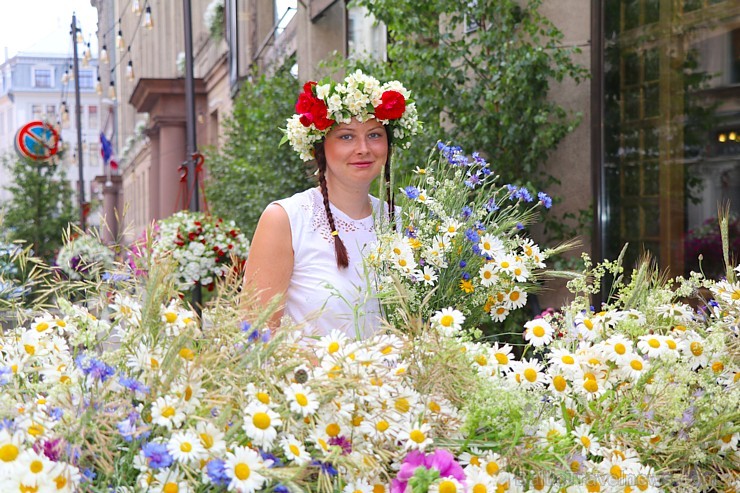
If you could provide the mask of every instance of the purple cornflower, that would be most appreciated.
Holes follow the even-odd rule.
[[[524,200],[526,202],[531,202],[534,200],[527,188],[523,187],[521,187],[516,193],[517,198]]]
[[[480,156],[479,152],[475,151],[471,155],[476,164],[484,168],[487,168],[488,164],[488,162],[481,156]]]
[[[251,323],[247,321],[242,321],[240,326],[242,332],[249,332],[252,327]]]
[[[550,209],[552,206],[552,199],[544,192],[538,192],[537,196],[539,200],[543,205],[546,209]]]
[[[463,206],[462,210],[461,211],[461,216],[466,219],[470,217],[471,216],[473,211],[472,210],[469,206]]]
[[[173,458],[169,453],[165,444],[153,443],[151,442],[144,445],[143,450],[148,466],[153,469],[156,469],[168,467],[173,463]]]
[[[225,462],[220,459],[213,459],[208,462],[206,467],[208,476],[211,481],[214,485],[221,486],[227,486],[231,481],[230,477],[226,474],[225,469]]]
[[[60,459],[63,447],[61,438],[55,438],[57,439],[52,439],[34,443],[33,450],[37,453],[43,454],[45,457],[54,462],[58,462]]]

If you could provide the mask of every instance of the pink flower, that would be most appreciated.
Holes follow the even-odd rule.
[[[438,449],[428,455],[418,451],[411,451],[406,457],[400,468],[396,478],[392,480],[391,487],[391,493],[406,493],[407,487],[410,479],[415,476],[419,467],[429,470],[436,469],[439,473],[439,477],[453,477],[462,483],[465,479],[465,474],[462,468],[449,451],[442,449]]]

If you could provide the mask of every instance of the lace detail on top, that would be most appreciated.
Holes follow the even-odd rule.
[[[311,192],[309,203],[304,203],[300,206],[307,214],[310,213],[312,227],[324,239],[327,244],[332,245],[334,240],[331,235],[331,230],[325,210],[322,196],[319,190],[315,188]],[[330,201],[330,208],[333,215],[335,224],[339,233],[347,233],[360,231],[375,234],[375,223],[372,215],[361,219],[353,219],[337,208]],[[372,198],[371,203],[373,211],[378,211],[377,199]]]

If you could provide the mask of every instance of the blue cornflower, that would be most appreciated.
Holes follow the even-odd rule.
[[[10,367],[0,367],[0,385],[5,385],[9,383],[12,378],[13,373]]]
[[[141,382],[135,379],[122,376],[119,379],[119,384],[124,387],[132,391],[141,393],[148,394],[150,390],[148,386],[145,385]]]
[[[517,222],[516,227],[518,230],[522,230],[524,229],[524,225],[520,222]]]
[[[249,332],[252,327],[251,323],[247,321],[242,321],[240,326],[242,332]]]
[[[413,186],[408,186],[403,189],[403,191],[407,197],[407,198],[412,199],[416,199],[419,197],[420,193],[419,189],[417,187]]]
[[[330,462],[324,462],[317,460],[313,460],[311,463],[312,465],[320,467],[322,473],[327,474],[331,476],[335,476],[339,473],[333,466]]]
[[[274,493],[289,493],[290,490],[284,485],[281,483],[277,483],[279,484],[276,484],[273,490]]]
[[[207,471],[207,475],[214,485],[223,486],[227,486],[231,481],[230,477],[226,474],[225,467],[225,461],[218,459],[213,459],[208,462],[206,467]]]
[[[495,197],[492,197],[488,199],[488,200],[485,207],[488,212],[493,212],[499,210],[500,207],[496,204]]]
[[[478,185],[481,183],[480,176],[480,172],[475,172],[477,173],[468,173],[468,179],[464,182],[467,187],[473,189]]]
[[[127,442],[132,442],[136,433],[135,419],[131,419],[131,415],[129,417],[117,423],[117,428],[119,433],[123,439]]]
[[[466,239],[472,243],[476,244],[480,241],[480,237],[476,230],[471,228],[470,228],[465,231],[465,235]]]
[[[487,168],[488,164],[488,163],[477,151],[472,153],[472,157],[476,164],[477,164],[484,168]],[[490,169],[489,172],[490,174]]]
[[[465,280],[469,280],[471,276],[470,275],[468,272],[464,271],[463,271],[461,275],[461,277]]]
[[[148,466],[153,469],[156,469],[168,467],[173,463],[173,458],[169,453],[165,444],[153,443],[151,442],[144,445],[143,450]]]
[[[120,273],[116,273],[104,272],[101,276],[101,280],[108,282],[108,281],[115,282],[126,281],[130,279],[130,277],[128,274]]]
[[[492,170],[488,167],[482,167],[480,171],[484,176],[489,176],[491,173],[492,175]]]
[[[283,467],[283,463],[280,458],[273,454],[264,450],[260,449],[259,452],[264,462],[270,461],[273,463],[268,467]]]
[[[534,200],[527,188],[523,187],[521,187],[516,193],[517,198],[519,198],[525,201],[526,202],[531,202]]]
[[[538,199],[542,202],[545,208],[548,209],[552,207],[552,199],[544,192],[539,192],[537,195]]]
[[[466,219],[470,217],[471,216],[473,211],[472,210],[469,206],[463,206],[461,212],[461,216]]]
[[[460,268],[465,268],[467,264],[465,260],[460,260],[459,264]]]
[[[415,238],[417,237],[417,233],[416,232],[412,226],[408,226],[405,230],[405,236],[409,237],[410,238]]]
[[[51,418],[56,421],[60,420],[63,416],[65,411],[61,408],[57,407],[51,409],[48,414]]]
[[[115,374],[115,369],[101,361],[94,358],[90,358],[81,353],[75,360],[76,363],[83,373],[83,374],[92,378],[103,382]]]
[[[505,185],[507,189],[512,195],[516,193],[518,189],[518,187],[512,184],[509,184]]]
[[[82,472],[82,476],[81,481],[83,483],[91,483],[95,479],[97,475],[93,470],[89,468],[85,468]]]

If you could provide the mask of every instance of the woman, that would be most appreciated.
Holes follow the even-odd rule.
[[[307,334],[324,335],[338,328],[351,337],[365,337],[377,330],[380,310],[364,276],[362,258],[376,238],[375,231],[376,221],[384,217],[387,221],[394,210],[390,192],[390,160],[393,145],[408,146],[409,140],[419,129],[415,106],[409,99],[409,93],[400,83],[393,81],[382,85],[375,79],[357,71],[338,83],[306,83],[296,105],[297,114],[287,121],[286,139],[305,162],[316,159],[318,186],[268,205],[261,217],[253,238],[246,268],[245,287],[256,289],[262,302],[267,302],[278,295],[284,301],[271,320],[274,327],[284,314],[305,325]],[[384,207],[369,192],[371,183],[383,171],[389,203]]]

